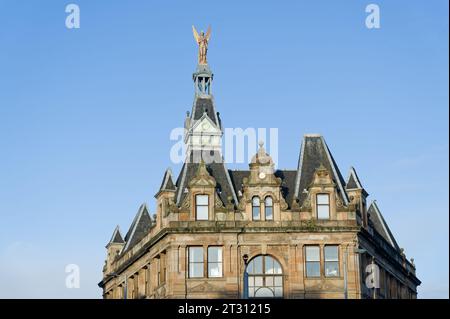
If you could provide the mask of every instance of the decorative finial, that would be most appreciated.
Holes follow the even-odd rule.
[[[211,26],[209,26],[206,34],[205,35],[203,31],[200,32],[200,36],[194,26],[192,26],[193,34],[196,41],[199,47],[198,58],[198,64],[205,65],[207,64],[207,60],[206,58],[209,40],[211,35]]]
[[[260,148],[263,148],[264,144],[264,141],[262,140],[260,140],[259,143],[258,142]]]

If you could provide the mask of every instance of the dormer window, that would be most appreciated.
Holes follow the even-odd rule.
[[[317,218],[320,219],[329,219],[330,217],[330,213],[329,194],[317,194],[316,198],[316,202]]]
[[[272,197],[268,196],[265,199],[265,220],[273,220],[273,202]]]
[[[209,209],[209,203],[208,205],[209,200],[209,196],[207,195],[201,194],[203,195],[196,195],[195,200],[196,198],[196,220],[208,220],[209,214],[208,215]]]
[[[252,198],[252,219],[255,220],[259,220],[261,219],[260,208],[260,201],[259,197],[256,196]]]

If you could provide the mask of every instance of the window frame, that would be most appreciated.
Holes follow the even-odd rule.
[[[269,195],[264,198],[264,216],[265,220],[271,221],[274,220],[274,209],[273,200],[272,196]],[[267,216],[267,211],[269,207],[271,210],[271,216],[269,219]],[[270,205],[267,205],[267,200],[270,199],[271,203]]]
[[[205,194],[201,193],[203,194],[195,194],[195,220],[198,221],[209,220],[209,194]],[[206,218],[199,218],[199,207],[206,207],[207,213]],[[205,203],[207,204],[198,204],[198,197],[199,197],[202,196],[206,197],[207,202]]]
[[[207,267],[206,271],[208,278],[222,278],[224,274],[223,273],[223,247],[221,246],[208,246],[207,249]],[[210,261],[210,249],[214,249],[215,248],[220,250],[220,261]],[[216,276],[211,276],[210,273],[210,266],[211,264],[220,265],[219,270],[220,268],[220,275]]]
[[[188,278],[205,278],[205,265],[204,247],[202,246],[188,246]],[[202,272],[201,276],[192,276],[191,271],[191,264],[200,264],[202,265],[201,270],[202,268]],[[199,249],[201,252],[202,256],[201,261],[191,261],[191,249],[195,249],[195,248]]]
[[[316,213],[317,219],[324,220],[329,220],[331,216],[330,193],[317,193],[316,196]],[[326,218],[322,217],[319,216],[319,207],[327,207],[328,209],[328,213]],[[327,198],[327,204],[325,204],[319,203],[319,197],[322,196],[326,196]]]
[[[284,280],[285,275],[281,263],[274,256],[270,255],[257,255],[252,258],[249,262],[247,267],[248,289],[248,295],[250,299],[267,298],[275,299],[279,298],[283,298],[285,293],[284,288],[285,285]],[[274,296],[272,297],[267,297],[255,296],[258,290],[263,288],[270,289]],[[268,272],[267,265],[267,259],[271,259],[273,267],[272,272]],[[255,270],[255,266],[254,264],[258,258],[261,262],[260,263],[260,272]],[[275,262],[279,268],[280,272],[276,272]],[[256,280],[260,280],[260,284],[256,284]],[[281,291],[281,295],[277,295],[277,291]],[[280,284],[276,284],[278,280],[280,280]],[[251,288],[253,290],[251,293]]]
[[[253,196],[251,200],[252,208],[252,220],[259,221],[261,220],[261,201],[259,197],[260,196]],[[258,216],[259,217],[255,218],[255,214],[254,214],[256,207],[258,210]],[[259,200],[258,201],[258,205],[256,206],[254,202],[255,199]]]
[[[327,278],[339,278],[341,273],[340,264],[340,246],[336,244],[326,244],[328,245],[324,245],[323,249],[324,259],[324,276]],[[327,251],[327,247],[335,247],[337,251],[337,260],[327,260],[327,256],[326,251]],[[337,275],[327,275],[327,270],[326,272],[327,266],[328,263],[335,263],[337,266]]]
[[[320,245],[305,245],[304,254],[305,252],[305,277],[308,278],[313,278],[318,279],[316,278],[321,278],[322,273],[321,264],[321,249]],[[318,250],[318,261],[316,260],[309,260],[308,255],[308,248],[317,248]],[[313,276],[309,274],[308,273],[308,264],[318,264],[318,274],[317,276]]]

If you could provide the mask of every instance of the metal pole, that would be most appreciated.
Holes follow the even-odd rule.
[[[244,291],[243,295],[244,299],[248,299],[248,277],[247,268],[247,264],[245,264],[244,273],[244,285],[243,287]]]

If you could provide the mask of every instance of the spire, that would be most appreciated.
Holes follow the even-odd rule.
[[[198,33],[193,26],[193,32],[195,40],[199,47],[198,63],[195,71],[192,76],[194,83],[194,90],[195,94],[192,108],[192,112],[188,113],[184,123],[185,131],[184,141],[186,145],[186,162],[190,162],[199,163],[202,158],[208,163],[222,161],[221,148],[222,150],[222,125],[219,114],[216,110],[212,93],[212,88],[213,74],[208,64],[206,57],[207,49],[211,33],[210,27],[206,34],[202,32]]]
[[[127,233],[125,237],[125,243],[124,251],[133,247],[137,243],[146,235],[148,234],[152,225],[151,218],[148,212],[147,206],[144,202],[140,207],[136,216]]]
[[[160,189],[160,191],[166,190],[173,191],[175,190],[175,186],[172,179],[172,172],[170,168],[168,168],[165,172],[162,183]]]
[[[348,175],[346,186],[345,185],[346,190],[362,190],[363,193],[366,198],[368,195],[368,193],[367,193],[362,185],[354,167],[350,167],[349,176]]]
[[[124,241],[121,235],[120,231],[119,226],[116,226],[116,227],[110,240],[106,246],[107,249],[111,244],[123,244],[124,242]]]

